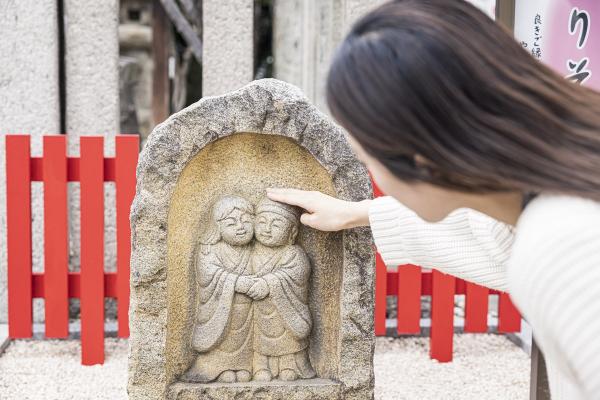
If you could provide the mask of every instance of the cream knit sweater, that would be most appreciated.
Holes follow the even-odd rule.
[[[524,316],[532,326],[537,343],[545,355],[553,400],[600,399],[600,204],[589,200],[563,196],[539,196],[530,203],[522,214],[515,229],[478,212],[468,209],[455,210],[442,221],[434,224],[425,222],[409,209],[390,197],[381,197],[373,201],[369,213],[371,226],[377,247],[385,263],[389,266],[411,263],[438,270],[491,288],[507,291]]]

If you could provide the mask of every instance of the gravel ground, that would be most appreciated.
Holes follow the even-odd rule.
[[[457,399],[516,400],[528,398],[529,373],[529,359],[527,355],[503,337],[495,335],[470,335],[464,334],[455,336],[455,354],[453,363],[440,364],[428,358],[428,338],[406,338],[398,339],[378,338],[375,355],[376,400],[448,400]],[[106,361],[103,366],[81,367],[80,362],[80,341],[14,341],[0,358],[0,400],[78,400],[89,399],[126,400],[127,358],[127,344],[126,340],[106,339]]]
[[[453,363],[440,363],[429,359],[429,338],[404,338],[400,339],[378,338],[374,359],[376,384],[375,386],[376,400],[468,400],[472,399],[501,400],[529,400],[529,383],[530,361],[527,355],[503,336],[489,335],[455,334]]]
[[[127,340],[105,339],[106,364],[84,367],[80,365],[80,342],[76,340],[17,340],[12,342],[0,358],[0,400],[82,400],[87,399],[126,400],[127,364],[127,355],[128,347]]]

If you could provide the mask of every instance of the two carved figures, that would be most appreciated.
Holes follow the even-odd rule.
[[[310,273],[310,263],[304,250],[295,243],[298,232],[299,209],[263,198],[255,207],[245,199],[235,196],[224,196],[213,205],[208,227],[201,236],[195,264],[198,299],[195,322],[192,335],[192,346],[198,355],[183,379],[195,382],[235,382],[308,379],[315,376],[308,354],[308,343],[312,322],[307,302]]]

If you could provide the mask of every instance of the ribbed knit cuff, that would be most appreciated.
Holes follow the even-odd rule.
[[[377,249],[386,265],[392,267],[399,265],[413,263],[410,258],[403,245],[403,237],[406,233],[406,229],[411,226],[410,220],[414,219],[414,213],[396,200],[389,196],[375,198],[371,203],[369,210],[369,216],[370,224],[373,236]]]

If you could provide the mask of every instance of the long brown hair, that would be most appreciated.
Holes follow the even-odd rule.
[[[508,31],[493,21],[475,7],[462,0],[398,0],[383,5],[358,21],[342,43],[332,63],[327,83],[327,101],[333,116],[368,152],[399,178],[406,181],[422,181],[458,190],[472,192],[518,190],[524,192],[555,192],[600,199],[600,94],[563,78],[535,59],[514,40]],[[415,154],[427,160],[424,165],[415,162]]]

